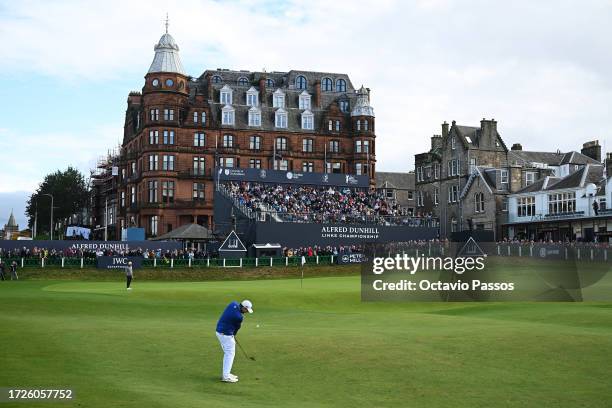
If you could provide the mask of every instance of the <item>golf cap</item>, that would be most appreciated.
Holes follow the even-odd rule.
[[[253,308],[252,302],[248,300],[245,300],[241,302],[241,306],[245,307],[248,311],[249,313],[253,313]]]

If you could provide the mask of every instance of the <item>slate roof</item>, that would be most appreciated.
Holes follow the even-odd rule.
[[[591,183],[598,185],[603,182],[605,186],[604,173],[604,166],[596,164],[587,164],[586,166],[562,178],[554,177],[545,177],[522,189],[517,191],[515,194],[528,193],[542,191],[549,191],[566,189],[579,188],[583,187]],[[544,184],[548,178],[548,181],[544,189]]]
[[[531,163],[543,163],[552,166],[559,166],[563,164],[598,164],[597,161],[579,152],[573,151],[565,153],[557,152],[541,152],[518,150],[510,150],[508,153],[509,165],[517,164],[524,165]]]
[[[161,236],[154,239],[155,240],[204,240],[213,239],[213,233],[208,229],[198,224],[186,224],[175,229]]]
[[[415,190],[415,176],[414,172],[407,173],[391,172],[376,172],[376,188],[383,188],[387,187],[392,188],[407,190]]]
[[[225,84],[232,88],[232,106],[235,110],[235,124],[231,126],[225,126],[229,129],[282,130],[293,132],[317,133],[326,129],[324,121],[332,105],[336,104],[338,108],[336,112],[344,118],[343,127],[349,126],[351,110],[357,103],[358,95],[347,74],[304,71],[293,70],[288,72],[262,72],[236,71],[219,69],[206,71],[190,85],[192,92],[192,98],[197,93],[204,93],[208,86],[208,81],[217,75],[221,77],[221,82],[212,84],[214,91],[213,100],[209,102],[213,119],[220,123],[221,110],[224,105],[219,102],[219,91]],[[246,93],[252,86],[259,90],[259,78],[266,78],[274,81],[275,87],[266,87],[265,101],[260,100],[261,118],[261,127],[248,127],[248,111],[251,107],[246,104]],[[301,113],[304,111],[299,109],[299,96],[304,90],[296,88],[294,84],[295,78],[299,75],[303,75],[307,80],[306,90],[311,96],[311,111],[314,116],[314,130],[306,130],[301,128]],[[285,94],[285,109],[288,114],[288,127],[284,129],[275,128],[275,112],[278,108],[273,107],[273,93],[280,88]],[[320,108],[316,97],[315,83],[324,78],[332,79],[334,86],[332,91],[322,91]],[[336,92],[335,84],[338,79],[343,79],[346,83],[346,92]],[[349,106],[346,112],[339,111],[340,101],[348,101]],[[237,85],[240,78],[247,78],[247,85]]]

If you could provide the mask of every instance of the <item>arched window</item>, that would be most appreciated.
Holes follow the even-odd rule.
[[[300,90],[306,89],[307,85],[307,81],[305,77],[301,75],[297,77],[296,76],[295,83],[296,89],[302,89]]]
[[[333,83],[331,79],[326,77],[327,78],[323,78],[321,83],[322,91],[327,92],[331,92],[333,89]]]
[[[240,77],[237,82],[238,85],[241,86],[247,86],[248,84],[248,79],[245,77]]]
[[[217,84],[222,82],[222,78],[220,76],[216,75],[215,74],[212,78],[212,83]]]
[[[268,78],[267,80],[266,78],[266,87],[271,88],[273,88],[275,85],[275,81],[272,79]]]
[[[356,124],[357,130],[358,131],[362,130],[361,129],[361,120],[357,120]]]
[[[343,79],[340,79],[336,80],[336,92],[346,92],[346,81]]]

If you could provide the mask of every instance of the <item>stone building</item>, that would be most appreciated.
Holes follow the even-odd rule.
[[[517,191],[545,177],[553,175],[564,177],[582,168],[587,164],[598,164],[601,160],[601,149],[597,141],[585,143],[581,152],[543,152],[523,151],[521,144],[514,144],[509,150],[497,129],[497,121],[483,119],[478,127],[457,125],[454,120],[450,126],[444,121],[441,135],[434,135],[431,139],[431,149],[427,152],[415,155],[416,193],[416,214],[429,214],[440,219],[440,237],[449,237],[452,232],[473,229],[493,230],[496,238],[502,238],[502,226],[507,219],[507,195]]]
[[[148,236],[159,236],[181,225],[195,223],[213,228],[213,172],[216,167],[234,167],[272,169],[301,172],[340,173],[369,175],[373,187],[376,161],[375,150],[375,120],[368,87],[355,88],[347,74],[292,70],[288,72],[256,72],[224,69],[208,70],[198,77],[189,76],[181,63],[178,44],[166,30],[155,47],[155,57],[146,75],[142,92],[131,92],[128,97],[123,140],[118,169],[117,186],[113,200],[94,199],[98,204],[113,202],[117,230],[127,226],[144,227]]]
[[[383,193],[383,194],[389,202],[399,205],[404,213],[403,215],[415,215],[415,201],[414,197],[415,187],[415,175],[412,171],[407,173],[391,172],[376,172],[376,189]]]

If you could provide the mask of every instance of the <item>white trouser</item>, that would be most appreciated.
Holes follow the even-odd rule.
[[[223,364],[222,377],[227,378],[231,372],[232,367],[235,354],[235,341],[234,336],[230,336],[226,335],[216,332],[217,337],[220,341],[221,347],[224,353]]]

